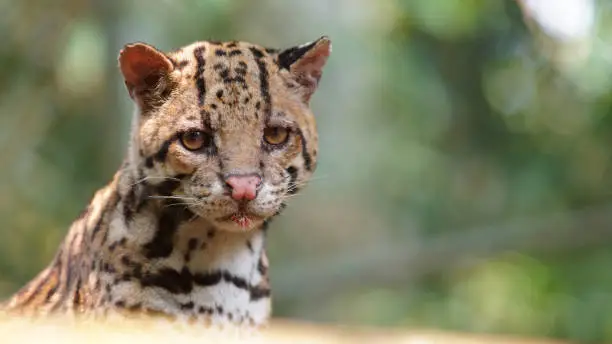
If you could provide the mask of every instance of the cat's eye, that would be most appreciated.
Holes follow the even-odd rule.
[[[193,151],[199,150],[211,144],[211,137],[206,133],[202,131],[190,131],[182,134],[180,138],[182,145],[187,149]]]
[[[284,127],[268,127],[264,129],[264,138],[265,142],[271,145],[279,145],[284,143],[288,140],[289,136],[289,130]]]

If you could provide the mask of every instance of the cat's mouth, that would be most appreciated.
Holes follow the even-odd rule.
[[[224,223],[233,222],[239,227],[243,229],[249,229],[259,224],[263,221],[262,217],[249,212],[242,210],[236,212],[226,216],[221,217],[216,220],[219,222],[226,222]]]

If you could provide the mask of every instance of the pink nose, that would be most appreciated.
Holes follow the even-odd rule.
[[[257,189],[261,183],[261,178],[256,175],[234,175],[226,178],[225,181],[227,185],[231,188],[231,195],[233,199],[238,200],[252,200],[256,198],[257,193]]]

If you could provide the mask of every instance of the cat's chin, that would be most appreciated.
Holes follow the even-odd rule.
[[[217,229],[222,230],[234,232],[247,232],[259,228],[263,223],[265,219],[259,216],[253,214],[247,213],[235,213],[230,215],[218,218],[213,221],[214,224]]]

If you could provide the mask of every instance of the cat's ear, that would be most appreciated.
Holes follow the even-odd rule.
[[[160,98],[170,86],[169,81],[169,76],[173,69],[173,65],[171,61],[164,53],[149,45],[142,43],[133,43],[125,46],[121,51],[118,58],[120,69],[124,77],[125,83],[131,98],[143,105],[154,98]]]
[[[280,67],[289,71],[292,79],[298,84],[300,92],[304,101],[308,103],[312,95],[316,90],[321,77],[323,69],[331,52],[331,42],[328,37],[324,36],[315,41],[281,51],[278,55],[278,63]]]

